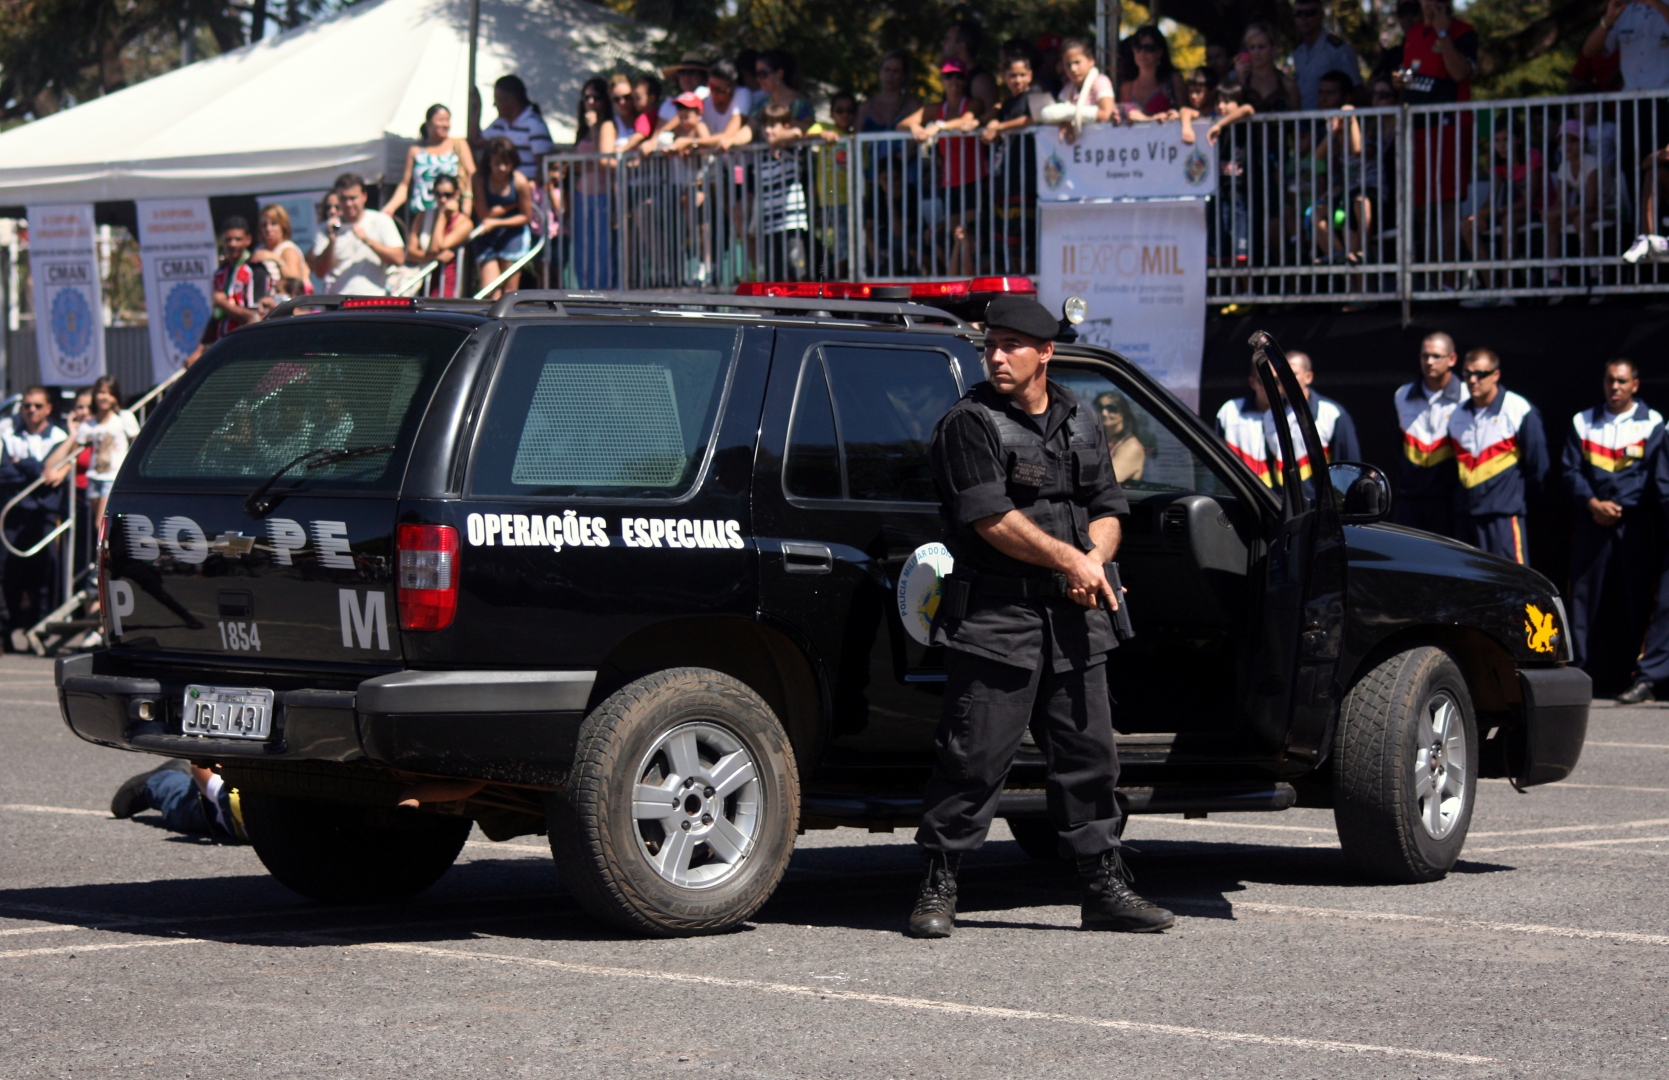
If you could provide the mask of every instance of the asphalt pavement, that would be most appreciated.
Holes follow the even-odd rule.
[[[803,835],[780,892],[741,932],[687,941],[627,939],[592,922],[570,903],[539,837],[495,845],[476,834],[455,866],[430,892],[399,908],[327,908],[302,900],[269,878],[252,850],[167,834],[154,814],[119,822],[107,814],[111,793],[149,759],[80,743],[60,722],[48,661],[0,659],[0,1077],[599,1077],[1074,1077],[1669,1077],[1669,707],[1596,706],[1582,763],[1571,781],[1521,794],[1503,782],[1485,781],[1462,862],[1444,882],[1395,888],[1363,882],[1343,863],[1328,811],[1133,819],[1126,835],[1139,889],[1179,911],[1174,931],[1142,936],[1079,933],[1075,880],[1061,869],[1028,861],[999,823],[983,852],[965,862],[959,930],[950,940],[919,943],[900,934],[920,865],[909,835],[840,830]]]

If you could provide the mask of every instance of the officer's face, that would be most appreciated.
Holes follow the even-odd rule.
[[[1036,380],[1046,377],[1046,366],[1053,353],[1053,342],[1043,342],[1014,330],[1002,328],[987,331],[984,358],[989,381],[1000,393],[1011,394]]]

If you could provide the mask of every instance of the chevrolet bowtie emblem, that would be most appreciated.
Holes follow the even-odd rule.
[[[241,532],[227,531],[219,535],[209,544],[210,550],[223,555],[244,555],[251,551],[255,542],[255,538],[242,536]]]

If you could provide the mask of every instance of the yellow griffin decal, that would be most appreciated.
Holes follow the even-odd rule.
[[[1527,647],[1537,653],[1553,653],[1559,632],[1556,627],[1553,612],[1543,613],[1535,604],[1527,604],[1525,628]]]

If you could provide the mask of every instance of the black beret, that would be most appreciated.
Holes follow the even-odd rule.
[[[1028,297],[1016,295],[1003,295],[991,300],[986,309],[984,321],[987,329],[1004,328],[1014,330],[1043,341],[1051,341],[1056,337],[1060,326],[1059,319],[1040,303]]]

